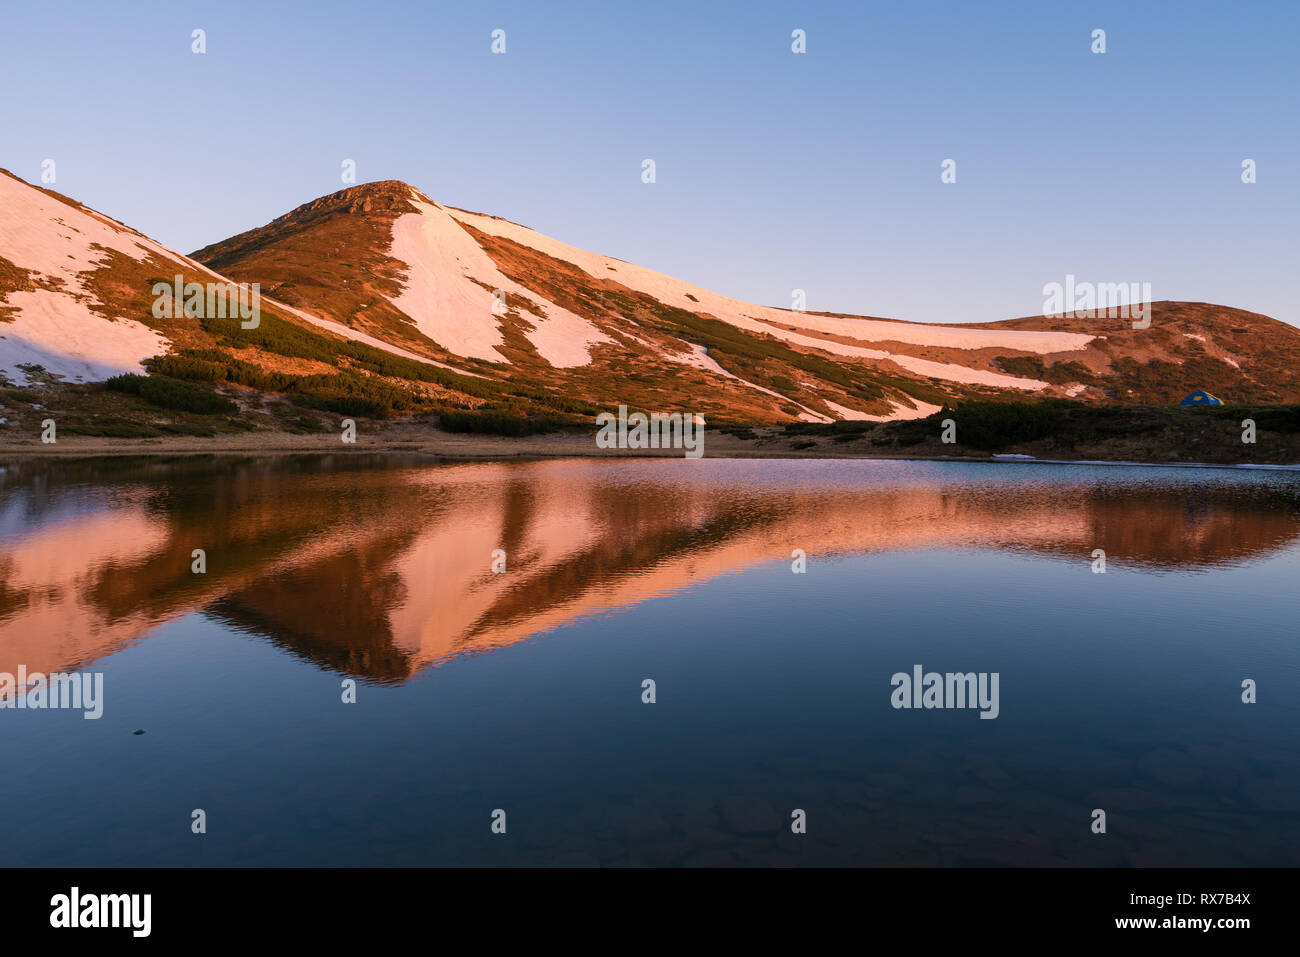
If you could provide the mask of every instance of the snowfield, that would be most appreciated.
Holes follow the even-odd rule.
[[[23,385],[32,379],[21,365],[38,365],[48,372],[72,381],[101,381],[124,372],[142,373],[141,360],[167,351],[168,341],[156,332],[133,320],[108,321],[93,313],[81,302],[64,293],[38,291],[10,293],[5,302],[21,310],[12,322],[0,322],[0,373],[13,382]]]
[[[13,321],[0,321],[0,373],[15,382],[27,383],[29,376],[18,366],[32,363],[67,379],[82,381],[101,380],[123,372],[140,372],[140,361],[168,350],[167,339],[140,322],[126,318],[106,319],[88,309],[94,300],[79,274],[103,266],[105,253],[94,244],[141,261],[151,252],[174,260],[180,259],[163,246],[89,211],[70,206],[8,176],[0,174],[0,254],[21,268],[64,281],[59,291],[43,290],[8,293],[3,302],[19,311]]]
[[[912,397],[915,408],[910,408],[904,404],[891,402],[890,412],[885,415],[872,415],[842,406],[828,399],[823,399],[826,405],[842,420],[884,422],[925,418],[941,410],[941,406],[926,403]]]
[[[557,369],[589,364],[591,346],[611,340],[592,323],[544,299],[506,277],[468,232],[443,207],[412,198],[419,211],[402,215],[394,222],[390,255],[408,266],[405,289],[391,302],[413,320],[421,333],[456,355],[498,362],[508,361],[496,348],[504,343],[493,290],[502,289],[508,297],[518,295],[538,304],[545,314],[543,319],[521,310],[521,314],[534,328],[525,334],[541,357]]]
[[[262,300],[271,304],[278,309],[293,315],[307,322],[347,339],[377,348],[391,354],[448,370],[459,374],[476,378],[486,378],[476,373],[472,373],[409,351],[337,322],[316,316],[263,295]]]

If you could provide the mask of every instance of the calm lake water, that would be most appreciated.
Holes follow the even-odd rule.
[[[103,673],[103,717],[90,721],[74,710],[0,709],[0,865],[801,865],[1300,865],[1300,474],[1276,471],[858,461],[625,460],[455,464],[352,457],[8,462],[0,473],[0,671]],[[892,675],[923,671],[998,673],[998,717],[982,720],[978,709],[893,708]],[[1258,704],[1242,703],[1243,680],[1257,681]],[[192,810],[206,812],[206,834],[191,833]],[[1106,834],[1092,833],[1093,809],[1106,811]],[[806,834],[791,833],[793,810],[806,812]],[[506,834],[492,833],[493,810],[505,811]],[[356,680],[356,703],[343,703],[345,678]],[[193,550],[205,550],[206,572],[192,572]],[[1094,549],[1105,550],[1106,573],[1094,573]],[[655,703],[642,702],[644,679],[654,680]]]

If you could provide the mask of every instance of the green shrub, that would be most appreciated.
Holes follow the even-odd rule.
[[[1286,433],[1300,432],[1300,406],[1291,405],[1263,408],[1253,412],[1253,416],[1245,416],[1254,418],[1258,429]],[[1230,409],[1230,417],[1236,420],[1240,414],[1240,410]]]
[[[439,428],[448,432],[504,435],[516,437],[555,431],[567,424],[566,420],[554,416],[542,415],[530,417],[494,411],[453,411],[441,413],[439,417]]]
[[[837,420],[829,423],[807,422],[794,422],[784,424],[783,431],[786,436],[797,435],[831,436],[844,434],[855,436],[874,429],[878,423],[866,420]]]
[[[744,425],[735,425],[733,426],[724,426],[719,429],[723,433],[744,440],[753,440],[756,436],[752,426]]]
[[[956,438],[959,445],[990,451],[1017,444],[1038,440],[1059,433],[1065,420],[1067,411],[1079,404],[1061,400],[1045,400],[1037,403],[1009,403],[970,401],[958,403],[955,409],[945,409],[930,418],[953,418],[957,426]]]
[[[180,422],[175,423],[158,423],[153,426],[160,432],[166,434],[208,437],[215,435],[215,431],[211,425],[198,425]]]
[[[129,394],[139,395],[140,389],[140,384],[146,377],[130,373],[124,373],[108,378],[105,382],[106,389]]]
[[[288,390],[297,378],[291,374],[276,372],[267,372],[248,362],[231,359],[226,370],[227,378],[230,382],[263,391],[282,392]]]
[[[136,395],[153,405],[168,409],[202,414],[231,413],[238,409],[237,404],[222,396],[178,380],[143,376],[127,373],[109,378],[104,385],[110,390]]]
[[[397,411],[409,410],[414,405],[410,393],[392,386],[381,380],[364,377],[349,373],[294,377],[290,389],[299,396],[300,403],[310,407],[348,415],[383,417]]]
[[[96,437],[131,438],[160,437],[163,433],[157,428],[123,419],[107,418],[89,422],[70,423],[59,426],[61,432]]]
[[[237,348],[259,347],[269,352],[288,357],[310,359],[333,365],[338,365],[338,351],[330,340],[307,329],[271,315],[263,309],[259,315],[259,325],[252,329],[244,329],[239,318],[204,317],[199,320],[201,328],[214,336],[223,344]]]
[[[164,355],[147,359],[145,364],[151,373],[175,378],[213,382],[223,381],[228,377],[225,365],[187,355]]]
[[[292,431],[301,432],[318,433],[328,431],[327,427],[321,424],[319,420],[309,415],[302,415],[295,418],[288,423]]]

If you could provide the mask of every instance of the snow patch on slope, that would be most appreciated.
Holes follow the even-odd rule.
[[[525,334],[542,358],[558,369],[589,364],[591,346],[611,340],[592,323],[540,297],[506,277],[468,232],[443,207],[412,197],[418,212],[401,215],[394,223],[390,255],[409,267],[405,287],[399,296],[391,300],[396,308],[410,316],[423,334],[454,354],[497,362],[508,361],[496,348],[504,343],[498,316],[494,312],[494,288],[529,299],[542,307],[544,318],[525,313],[526,320],[535,327]]]
[[[707,354],[707,348],[701,345],[688,343],[692,351],[689,355],[664,353],[662,357],[667,361],[687,365],[725,377],[754,390],[771,396],[785,403],[796,406],[802,410],[798,417],[802,421],[828,423],[833,419],[809,409],[780,393],[739,377],[728,371]]]
[[[141,323],[130,320],[109,321],[89,311],[85,304],[64,293],[39,290],[8,294],[7,303],[20,311],[12,322],[0,322],[0,373],[15,383],[27,383],[30,378],[20,365],[39,365],[49,372],[72,381],[100,381],[125,372],[142,373],[141,360],[167,351],[168,341]]]
[[[963,349],[1004,348],[1045,354],[1083,349],[1094,337],[1090,335],[1049,331],[982,329],[959,326],[929,325],[879,320],[823,316],[761,307],[749,307],[760,309],[767,321],[796,326],[809,330],[871,342],[895,341],[908,344]]]
[[[305,321],[350,340],[365,344],[395,355],[448,370],[463,375],[479,378],[485,377],[414,353],[375,337],[337,322],[321,318],[263,295],[262,299],[269,302],[277,308],[292,314]]]
[[[663,353],[663,359],[674,363],[687,365],[738,381],[744,381],[728,371],[709,355],[706,347],[698,344],[686,343],[692,351],[688,354]],[[756,386],[752,386],[762,391],[770,391]],[[642,343],[651,348],[656,348],[647,343]]]
[[[0,373],[14,381],[27,382],[29,377],[18,365],[35,363],[52,373],[73,380],[99,380],[124,372],[139,372],[141,360],[167,351],[169,341],[142,323],[127,318],[106,319],[88,309],[93,297],[78,274],[103,266],[105,253],[92,243],[141,261],[151,252],[176,261],[178,257],[161,245],[89,211],[71,207],[34,187],[0,174],[0,254],[18,267],[64,281],[61,289],[9,293],[2,301],[18,310],[12,321],[0,322]]]
[[[925,418],[941,410],[941,406],[932,405],[913,398],[911,401],[915,404],[915,408],[909,408],[906,404],[891,402],[890,412],[885,415],[873,415],[845,407],[828,399],[822,399],[826,404],[841,420],[885,422]]]

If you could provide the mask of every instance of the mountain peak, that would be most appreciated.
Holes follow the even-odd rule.
[[[299,206],[274,222],[291,221],[295,218],[309,217],[316,213],[343,210],[349,213],[400,213],[413,211],[412,202],[418,200],[429,201],[425,195],[408,184],[398,180],[384,180],[350,186]]]
[[[427,196],[407,183],[397,180],[385,180],[350,186],[301,205],[265,225],[195,251],[194,257],[227,263],[286,235],[300,233],[324,222],[339,217],[357,217],[357,222],[371,221],[386,234],[397,217],[407,213],[417,212],[416,201],[431,202]]]

